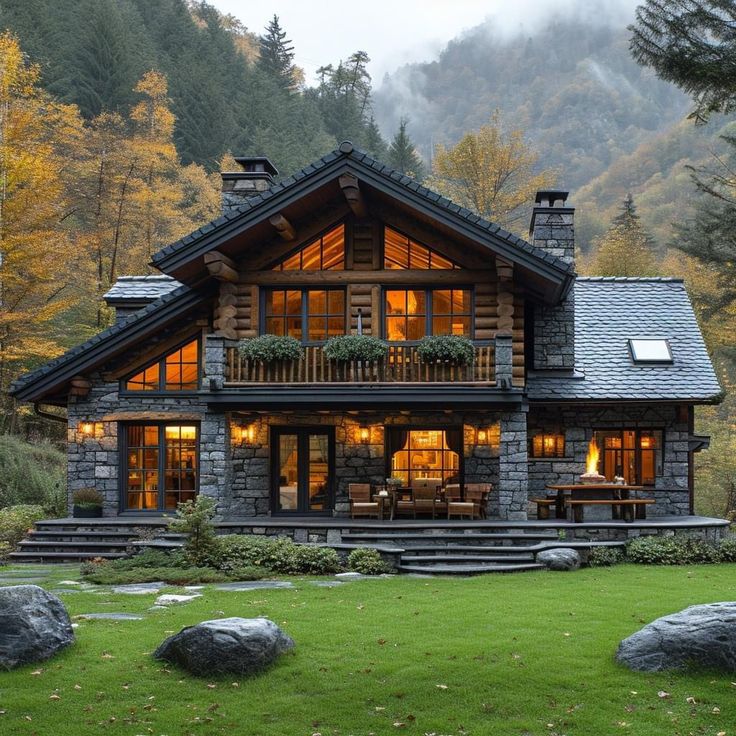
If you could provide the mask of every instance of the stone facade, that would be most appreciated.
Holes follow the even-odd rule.
[[[656,503],[649,507],[647,514],[652,516],[689,514],[690,505],[688,478],[688,425],[686,417],[681,417],[675,405],[652,406],[612,406],[590,407],[571,406],[561,407],[532,407],[528,417],[528,430],[531,437],[537,431],[548,433],[563,433],[565,437],[565,458],[529,459],[529,498],[544,496],[546,485],[552,483],[573,483],[584,470],[589,443],[595,429],[663,429],[664,443],[662,461],[662,475],[656,478],[655,485],[645,494],[656,498]]]

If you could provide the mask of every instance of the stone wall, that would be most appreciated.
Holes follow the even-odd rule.
[[[664,429],[663,474],[656,479],[654,488],[648,489],[646,494],[655,498],[657,502],[648,508],[647,515],[681,515],[689,513],[688,466],[688,431],[687,420],[678,417],[677,407],[653,405],[648,407],[594,407],[588,408],[576,406],[562,407],[531,407],[528,417],[528,431],[530,436],[537,430],[551,433],[562,432],[565,436],[565,457],[553,459],[529,459],[529,498],[544,496],[546,483],[573,483],[584,470],[586,454],[594,429]],[[530,504],[530,511],[536,515],[536,504]]]

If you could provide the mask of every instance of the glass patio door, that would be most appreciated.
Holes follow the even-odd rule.
[[[332,510],[332,484],[334,461],[334,432],[329,428],[293,428],[277,427],[272,429],[272,509],[274,513],[323,513]]]

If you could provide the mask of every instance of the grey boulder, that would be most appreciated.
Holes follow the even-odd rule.
[[[293,640],[273,622],[264,618],[249,619],[234,617],[205,621],[185,629],[165,640],[154,653],[154,657],[177,665],[196,675],[203,676],[229,673],[249,676],[258,673],[273,663],[279,655],[295,647]]]
[[[536,559],[540,564],[544,564],[549,570],[556,571],[572,571],[580,568],[581,559],[579,553],[575,550],[571,548],[556,548],[541,551],[537,554]]]
[[[692,606],[681,611],[655,620],[620,643],[616,656],[617,661],[635,671],[654,672],[691,667],[736,672],[736,602],[719,602]]]
[[[0,668],[10,669],[19,666],[48,659],[61,649],[74,641],[72,625],[68,614],[61,600],[56,596],[35,585],[20,585],[0,588]]]

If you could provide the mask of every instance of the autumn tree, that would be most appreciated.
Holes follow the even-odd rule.
[[[81,121],[75,107],[58,104],[39,88],[39,68],[26,60],[16,39],[9,32],[0,35],[0,390],[4,396],[10,381],[24,368],[57,355],[65,341],[67,326],[56,318],[77,300],[74,278],[76,258],[70,247],[70,241],[62,228],[62,221],[68,209],[68,188],[64,179],[68,154],[64,144],[81,138]]]
[[[453,147],[437,146],[434,154],[432,175],[427,185],[455,202],[472,210],[481,216],[509,230],[520,229],[521,223],[526,221],[529,208],[537,191],[552,186],[556,178],[555,173],[549,170],[536,171],[538,156],[525,140],[522,130],[505,131],[502,127],[499,113],[495,112],[488,123],[475,132],[468,133]]]
[[[424,166],[414,144],[407,131],[409,119],[403,116],[399,123],[399,127],[390,144],[388,150],[388,163],[395,169],[420,181],[424,178]]]
[[[614,217],[608,230],[593,243],[593,257],[584,269],[595,276],[645,276],[658,274],[657,260],[653,251],[654,243],[653,239],[642,226],[631,194],[628,194],[621,206],[620,212]]]

